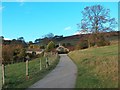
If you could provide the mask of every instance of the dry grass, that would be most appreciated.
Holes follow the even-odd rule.
[[[117,88],[118,86],[118,44],[110,46],[108,46],[97,48],[93,48],[82,50],[70,52],[69,55],[71,58],[76,64],[78,68],[78,74],[76,86],[78,88]]]

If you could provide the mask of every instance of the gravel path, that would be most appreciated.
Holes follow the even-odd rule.
[[[66,55],[68,54],[60,54],[60,62],[58,64],[55,69],[42,79],[34,84],[35,85],[33,85],[29,88],[74,88],[75,86],[76,79],[77,69],[76,65],[72,62],[72,60]]]

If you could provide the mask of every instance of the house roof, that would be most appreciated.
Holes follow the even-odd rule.
[[[69,51],[69,49],[65,48],[65,47],[61,45],[55,49],[58,51],[60,51],[61,48],[66,49]]]

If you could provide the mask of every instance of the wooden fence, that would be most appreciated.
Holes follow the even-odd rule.
[[[33,60],[29,60],[29,58],[26,59],[26,62],[22,62],[13,64],[9,64],[5,66],[4,65],[3,63],[2,65],[2,69],[1,67],[2,71],[1,69],[2,73],[2,86],[10,87],[9,86],[11,85],[16,85],[14,84],[18,83],[16,84],[21,83],[27,80],[32,79],[32,77],[33,77],[37,74],[43,71],[48,68],[49,68],[49,66],[53,65],[53,64],[58,56],[58,54],[56,53],[52,53],[53,52],[49,53],[45,53],[44,56]],[[11,86],[13,87],[15,86]]]

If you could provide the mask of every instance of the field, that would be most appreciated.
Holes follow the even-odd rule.
[[[24,62],[13,64],[12,64],[5,66],[5,83],[4,88],[26,88],[33,84],[39,80],[41,79],[52,70],[54,69],[57,64],[59,60],[59,57],[55,55],[53,55],[49,57],[50,66],[47,68],[45,68],[46,62],[44,57],[35,59],[36,60],[33,60],[29,61],[29,79],[26,79],[26,63]],[[41,58],[42,66],[42,70],[40,70],[40,60]]]
[[[93,48],[87,49],[76,51],[71,52],[68,54],[73,61],[74,61],[78,68],[77,78],[76,83],[76,88],[117,88],[118,86],[118,44],[116,44],[114,45],[101,47],[97,48]]]

